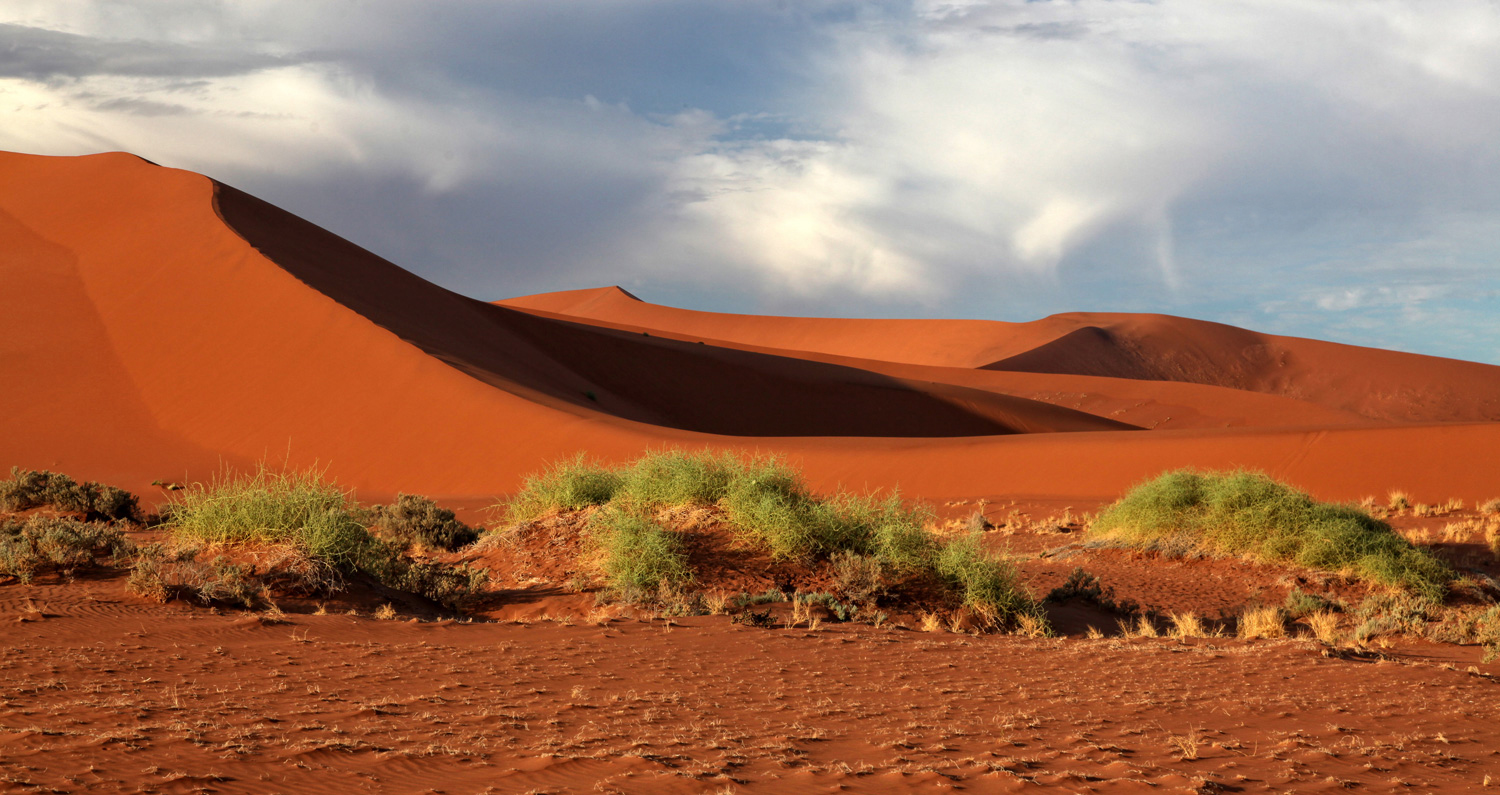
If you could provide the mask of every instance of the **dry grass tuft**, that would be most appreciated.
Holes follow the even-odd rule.
[[[1030,638],[1039,638],[1051,636],[1051,629],[1046,620],[1038,616],[1023,614],[1018,617],[1016,634]]]
[[[1308,615],[1305,619],[1318,640],[1329,645],[1335,645],[1338,637],[1338,627],[1339,619],[1337,614],[1331,611],[1321,610]]]
[[[1280,638],[1285,636],[1285,627],[1283,617],[1279,607],[1259,607],[1248,609],[1240,615],[1238,623],[1238,636],[1243,639],[1270,638]]]
[[[1198,729],[1192,729],[1185,735],[1174,735],[1168,738],[1168,745],[1177,752],[1182,760],[1191,761],[1199,758],[1199,748],[1203,742]]]
[[[1209,637],[1211,634],[1197,615],[1191,612],[1181,613],[1174,612],[1170,616],[1172,627],[1170,636],[1181,639],[1200,637]]]
[[[1388,493],[1387,508],[1393,512],[1400,512],[1410,509],[1412,505],[1409,494],[1402,490],[1394,490]]]
[[[1154,622],[1144,615],[1140,615],[1136,621],[1135,635],[1139,637],[1150,638],[1154,638],[1159,637],[1159,632]]]
[[[397,616],[397,612],[392,604],[386,603],[377,608],[374,613],[374,617],[379,620],[394,620]]]
[[[933,612],[922,612],[919,617],[921,630],[925,632],[935,632],[942,631],[945,627],[942,617],[939,613]]]

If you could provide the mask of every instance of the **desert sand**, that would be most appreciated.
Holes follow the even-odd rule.
[[[0,186],[0,466],[50,470],[128,488],[153,507],[171,499],[157,483],[189,483],[265,461],[290,468],[316,466],[372,503],[402,492],[428,494],[477,524],[528,475],[580,452],[612,464],[667,446],[778,454],[802,470],[813,488],[894,489],[956,523],[977,512],[1006,531],[993,542],[1024,556],[1069,545],[1072,515],[1098,510],[1136,483],[1176,467],[1255,468],[1326,500],[1349,501],[1402,489],[1417,503],[1475,502],[1500,496],[1500,367],[1284,336],[1166,315],[1069,313],[1027,322],[802,318],[720,314],[653,305],[613,285],[487,302],[445,290],[311,223],[211,178],[118,153],[66,158],[1,153]],[[1089,616],[1056,615],[1062,638],[974,636],[856,625],[763,631],[711,616],[665,619],[622,607],[598,614],[591,599],[516,574],[468,624],[413,602],[396,622],[293,602],[278,619],[130,596],[118,575],[96,574],[73,582],[0,583],[0,792],[814,792],[928,789],[1102,791],[1473,790],[1500,781],[1499,668],[1473,647],[1411,642],[1373,653],[1328,656],[1310,641],[1081,637]],[[1042,596],[1082,560],[1128,598],[1156,609],[1226,617],[1255,600],[1278,602],[1295,583],[1283,572],[1241,562],[1160,561],[1111,550],[1074,549],[1067,560],[1038,557],[1022,566],[1025,583]],[[1402,532],[1439,532],[1445,519],[1402,517]],[[1500,575],[1488,557],[1475,570]]]

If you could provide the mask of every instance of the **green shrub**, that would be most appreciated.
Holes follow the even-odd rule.
[[[63,474],[12,467],[11,478],[0,482],[0,510],[21,511],[48,504],[60,510],[87,514],[88,518],[111,520],[136,520],[140,515],[137,497],[124,490],[90,481],[80,483]]]
[[[1015,568],[1005,560],[986,554],[982,548],[979,534],[973,534],[946,542],[939,550],[935,562],[935,571],[961,594],[964,606],[996,623],[1016,622],[1024,615],[1040,618],[1042,614],[1039,607],[1020,585]]]
[[[1248,555],[1262,561],[1292,563],[1312,569],[1353,572],[1370,581],[1408,589],[1439,599],[1452,573],[1445,564],[1401,538],[1388,525],[1353,507],[1317,502],[1309,496],[1259,473],[1241,471],[1222,473],[1182,470],[1167,473],[1140,485],[1098,517],[1089,531],[1094,535],[1141,547],[1179,553],[1199,553],[1219,556]]]
[[[455,609],[482,588],[488,572],[443,564],[412,561],[403,555],[405,544],[382,541],[365,528],[367,513],[354,503],[348,493],[323,480],[317,471],[275,473],[262,466],[252,475],[224,475],[208,485],[194,484],[175,498],[170,515],[172,534],[178,541],[193,544],[255,544],[292,545],[307,556],[346,573],[363,573],[392,588],[418,594]]]
[[[747,465],[731,453],[692,452],[673,450],[648,452],[623,472],[619,495],[630,502],[644,506],[712,505],[725,497],[734,482],[746,476]]]
[[[598,516],[593,524],[597,543],[603,555],[602,567],[611,587],[631,598],[654,595],[673,590],[691,579],[691,572],[677,536],[647,517],[626,510],[612,509]]]
[[[416,495],[399,494],[393,504],[374,508],[375,530],[381,537],[405,546],[417,545],[428,548],[452,551],[474,542],[478,537],[478,532],[457,519],[453,511],[442,508],[429,498]]]
[[[106,524],[80,522],[74,519],[42,516],[33,516],[23,522],[8,520],[0,523],[0,576],[11,576],[28,583],[38,572],[56,570],[66,573],[94,566],[100,557],[109,556],[112,560],[129,552],[132,546],[121,530]]]
[[[576,510],[609,502],[620,489],[623,479],[619,473],[587,461],[582,453],[572,460],[560,463],[541,474],[527,478],[520,492],[509,503],[507,511],[509,520],[513,522],[529,521],[551,510]]]
[[[169,516],[173,536],[181,542],[211,544],[294,544],[314,557],[342,567],[351,563],[371,539],[364,525],[364,516],[348,493],[323,480],[317,471],[274,472],[263,466],[251,475],[225,473],[208,484],[194,484],[173,497]]]
[[[1282,610],[1290,620],[1296,620],[1320,611],[1338,612],[1342,610],[1341,606],[1319,595],[1305,592],[1298,588],[1293,588],[1288,594],[1282,605]]]

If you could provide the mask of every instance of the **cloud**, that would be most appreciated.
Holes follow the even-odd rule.
[[[110,40],[20,25],[0,23],[0,76],[40,81],[96,75],[120,75],[162,77],[218,77],[243,74],[288,63],[288,59],[266,54],[229,50],[216,47],[194,47],[148,40]]]
[[[975,2],[708,4],[687,0],[537,4],[365,2],[356,15],[334,2],[16,2],[0,32],[0,147],[60,154],[116,148],[214,175],[264,196],[452,288],[483,297],[614,283],[704,308],[832,314],[915,314],[1018,318],[1071,309],[1161,311],[1249,323],[1268,331],[1359,340],[1359,317],[1387,312],[1380,339],[1400,347],[1495,358],[1494,346],[1443,325],[1496,308],[1500,269],[1500,11],[1483,0],[1402,0],[1364,5],[1318,0]]]

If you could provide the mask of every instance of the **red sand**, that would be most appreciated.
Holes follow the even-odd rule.
[[[7,387],[0,396],[0,464],[56,469],[145,491],[151,479],[184,480],[262,459],[319,465],[372,498],[402,489],[452,497],[502,494],[548,462],[583,451],[615,461],[664,444],[780,452],[805,467],[813,486],[900,487],[908,494],[933,500],[1005,494],[1108,500],[1133,482],[1178,465],[1258,467],[1328,498],[1350,498],[1403,487],[1420,500],[1488,498],[1500,492],[1500,367],[1282,337],[1167,316],[1065,314],[1033,322],[804,319],[711,314],[643,304],[617,288],[527,297],[492,305],[450,293],[287,213],[206,178],[117,153],[65,159],[4,153],[0,162],[0,361]]]

